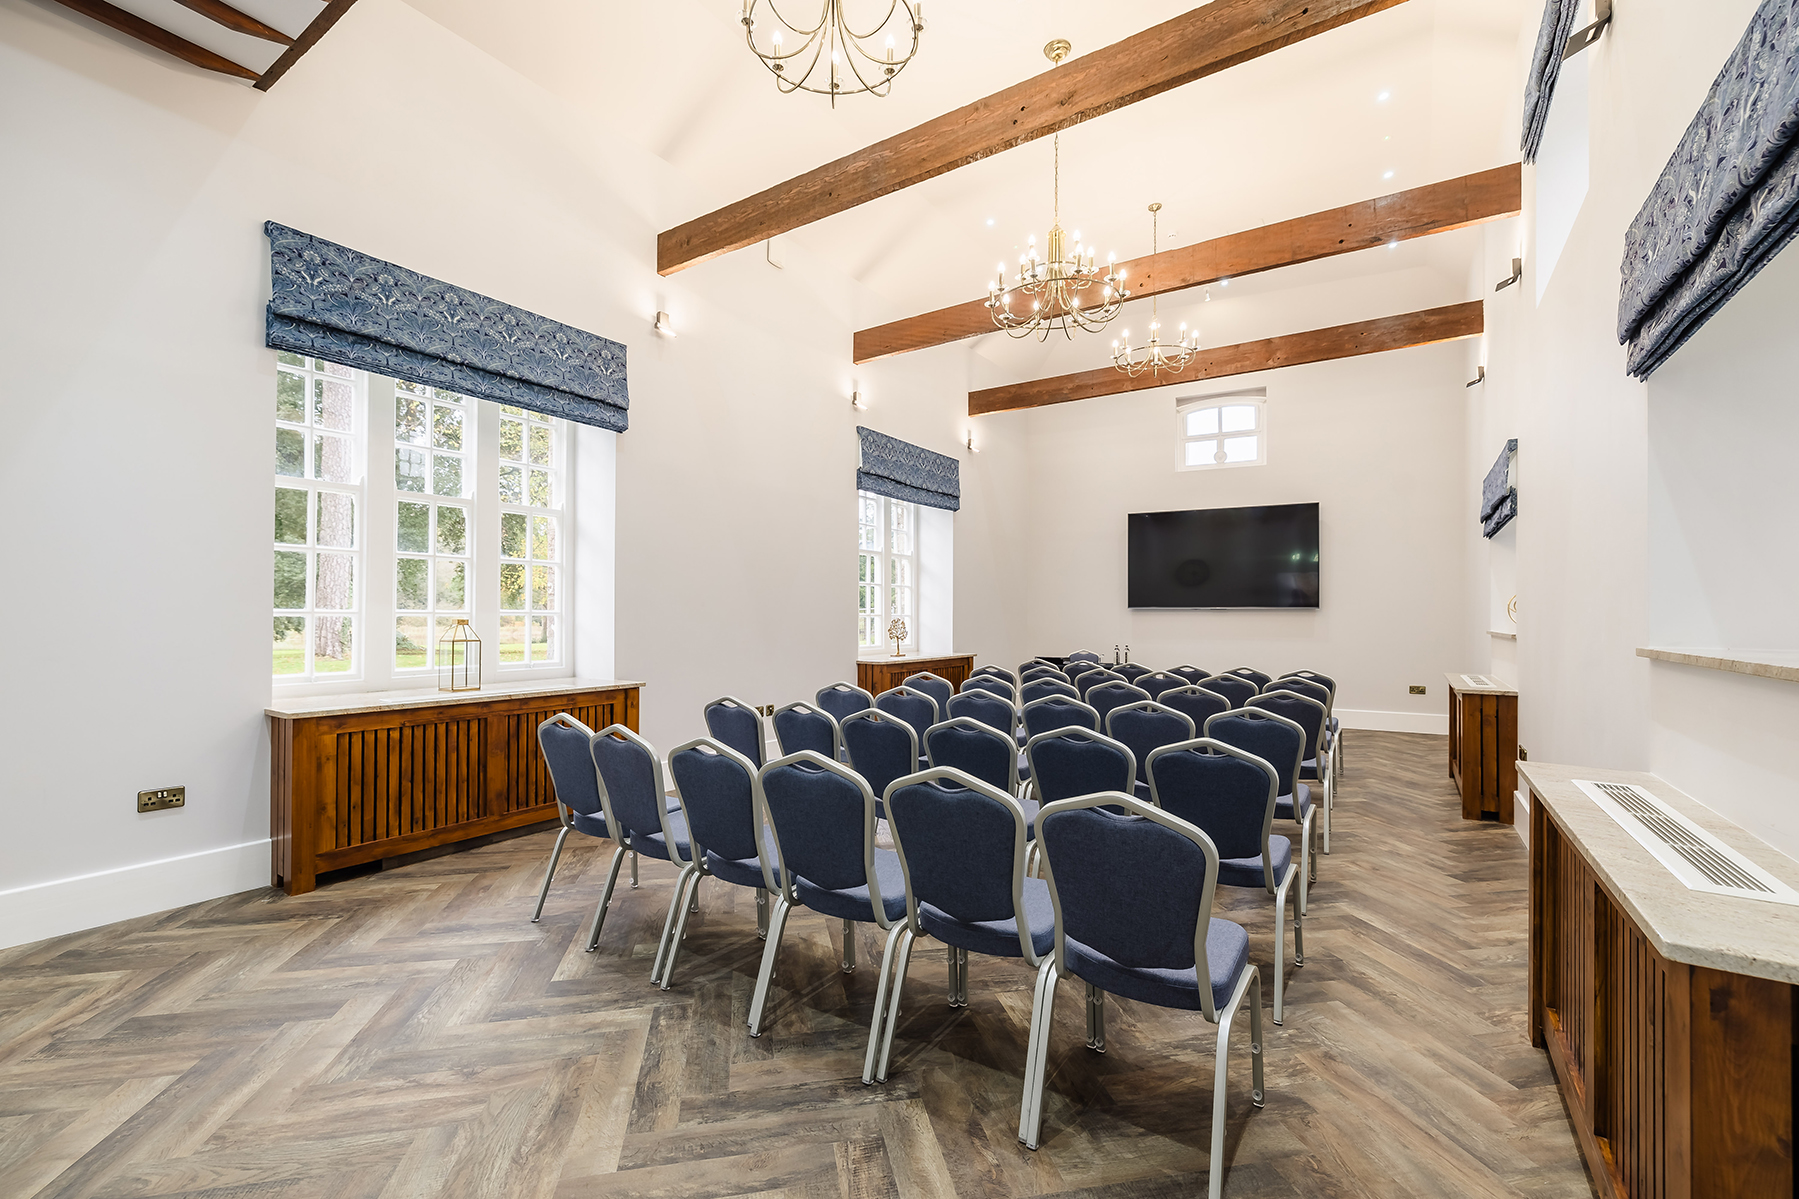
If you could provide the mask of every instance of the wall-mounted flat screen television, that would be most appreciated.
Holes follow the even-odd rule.
[[[1128,514],[1128,605],[1134,609],[1228,609],[1319,608],[1320,600],[1318,503]]]

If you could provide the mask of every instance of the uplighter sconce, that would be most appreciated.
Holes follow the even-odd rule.
[[[858,390],[852,391],[852,409],[860,411],[866,411],[869,405],[867,401],[863,398]]]
[[[1466,388],[1471,388],[1484,383],[1487,374],[1486,369],[1483,365],[1478,367],[1476,378],[1465,384]]]
[[[1521,257],[1513,257],[1512,262],[1512,272],[1511,276],[1499,282],[1495,288],[1495,292],[1501,291],[1521,281],[1523,274],[1523,261]]]
[[[674,338],[676,334],[671,315],[664,311],[658,311],[655,318],[654,327],[655,332],[665,337]]]
[[[982,451],[975,445],[972,429],[967,434],[965,443],[968,450],[977,454]]]

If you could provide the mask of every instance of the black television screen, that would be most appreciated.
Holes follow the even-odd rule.
[[[1304,504],[1128,514],[1128,603],[1130,608],[1318,608],[1320,604],[1319,547],[1319,504]]]

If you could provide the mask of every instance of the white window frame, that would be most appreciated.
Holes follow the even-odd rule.
[[[1176,443],[1176,471],[1193,471],[1262,466],[1267,465],[1269,437],[1266,388],[1255,388],[1177,399],[1175,405]],[[1255,436],[1257,452],[1255,458],[1236,461],[1188,463],[1188,444],[1208,441],[1221,443],[1217,452],[1222,452],[1222,442],[1233,436]],[[1223,431],[1224,408],[1251,407],[1255,413],[1253,428]],[[1188,436],[1189,417],[1208,411],[1218,411],[1218,432]]]
[[[922,615],[920,562],[921,520],[919,506],[913,502],[894,500],[869,492],[857,490],[858,566],[858,654],[863,657],[880,657],[895,644],[885,634],[892,616],[890,590],[895,573],[893,567],[896,560],[905,565],[911,594],[910,611],[905,615],[908,637],[899,647],[908,652],[917,651]],[[911,534],[910,552],[896,554],[892,548],[893,517],[896,507],[906,515]],[[863,586],[872,586],[876,606],[873,614],[873,632],[877,640],[872,644],[864,643],[864,621],[871,615],[862,605]],[[877,540],[874,546],[865,546],[861,531],[868,527],[862,520],[863,505],[871,501],[875,507]],[[873,560],[877,576],[865,583],[861,576],[864,560]]]
[[[494,484],[496,535],[493,545],[496,606],[496,664],[510,676],[562,668],[572,661],[567,632],[570,607],[567,597],[572,577],[569,559],[568,449],[574,429],[568,422],[495,403],[493,420],[495,453]],[[517,503],[501,498],[500,476],[509,466],[520,465],[499,455],[501,422],[515,420],[523,423],[526,450],[522,477],[523,499]],[[534,430],[546,430],[551,439],[549,460],[541,466],[549,475],[549,503],[540,505],[531,504],[531,474],[536,467],[529,448]],[[498,656],[500,624],[510,618],[524,619],[526,660],[518,663],[503,663]],[[508,566],[523,567],[525,609],[500,609],[500,573]],[[524,558],[504,555],[503,523],[507,514],[524,516],[526,526]],[[532,659],[531,624],[539,617],[554,621],[553,654],[545,659]],[[538,520],[554,521],[554,551],[549,558],[539,557],[536,534]],[[542,604],[536,597],[535,570],[545,566],[552,572],[554,603]]]

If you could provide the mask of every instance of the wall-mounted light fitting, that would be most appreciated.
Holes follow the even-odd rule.
[[[968,430],[965,442],[967,449],[974,453],[979,453],[980,449],[975,445],[972,430]]]
[[[852,408],[859,411],[868,409],[868,402],[861,395],[859,390],[852,391]]]
[[[1523,261],[1521,257],[1513,257],[1512,262],[1512,274],[1507,278],[1499,282],[1495,288],[1495,292],[1501,291],[1508,287],[1520,282],[1523,276]]]
[[[675,337],[676,333],[671,315],[664,311],[657,311],[653,328],[658,334],[671,338]]]
[[[1466,384],[1466,388],[1472,388],[1485,382],[1487,373],[1485,366],[1483,365],[1477,368],[1477,377]]]

